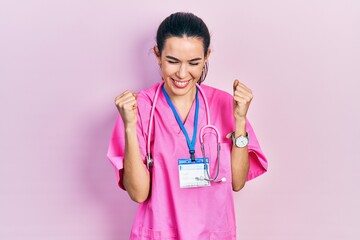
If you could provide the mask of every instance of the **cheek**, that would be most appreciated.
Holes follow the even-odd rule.
[[[200,77],[202,73],[202,69],[204,68],[200,67],[196,66],[198,67],[195,67],[189,71],[191,75],[193,75],[195,77]]]
[[[167,64],[166,64],[162,66],[162,75],[165,76],[170,76],[176,73],[177,72],[177,68],[171,65]]]

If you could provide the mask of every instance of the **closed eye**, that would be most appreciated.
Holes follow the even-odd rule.
[[[168,61],[170,60],[166,61],[172,64],[175,64],[179,62],[175,61]]]
[[[180,60],[172,56],[166,56],[166,59],[168,63],[172,64],[176,64],[180,63]],[[199,61],[203,59],[199,57],[198,58],[194,58],[188,61],[188,62],[191,66],[195,66],[199,65],[200,62]]]

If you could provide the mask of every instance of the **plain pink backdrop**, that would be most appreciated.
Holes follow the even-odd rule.
[[[157,27],[163,18],[176,11],[191,11],[203,18],[212,33],[212,52],[207,84],[231,92],[233,79],[238,78],[251,88],[255,96],[250,109],[249,117],[269,162],[269,173],[248,183],[244,189],[236,195],[238,238],[246,240],[360,240],[359,218],[360,214],[359,158],[360,120],[360,2],[347,0],[288,1],[284,0],[220,1],[97,1],[73,0],[54,1],[32,0],[26,1],[2,0],[0,4],[0,104],[1,109],[0,140],[1,165],[0,170],[0,238],[8,240],[37,239],[118,240],[127,239],[137,206],[116,184],[114,171],[106,158],[107,147],[117,113],[114,103],[115,96],[126,89],[137,91],[151,85],[160,80],[158,67],[151,51]]]

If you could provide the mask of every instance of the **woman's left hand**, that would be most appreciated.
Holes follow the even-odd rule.
[[[233,94],[234,104],[234,114],[235,120],[241,120],[245,119],[251,102],[253,97],[252,91],[242,83],[238,80],[235,80],[233,84],[233,88],[234,92]]]

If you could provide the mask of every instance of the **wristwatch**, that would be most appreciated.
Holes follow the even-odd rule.
[[[240,136],[236,138],[235,137],[235,132],[232,132],[231,136],[233,143],[236,147],[241,148],[246,147],[248,145],[249,141],[248,133],[246,131],[246,135],[244,136]]]

